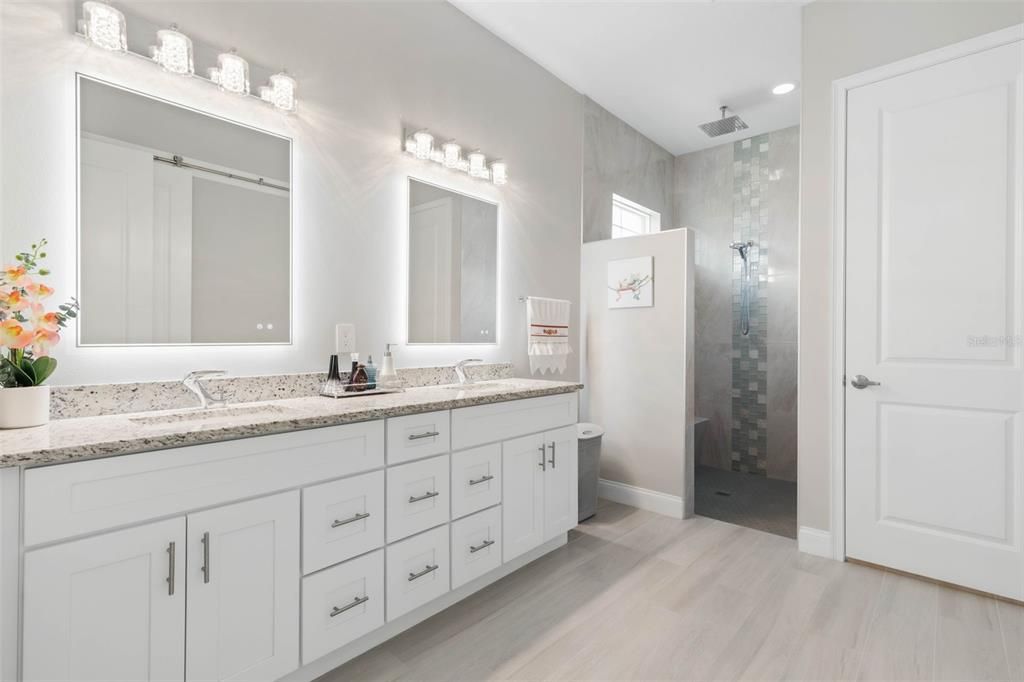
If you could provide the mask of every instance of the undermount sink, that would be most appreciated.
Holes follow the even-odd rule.
[[[474,391],[497,390],[506,388],[506,383],[499,381],[492,382],[482,382],[462,384],[453,384],[444,386],[444,389],[456,391]]]
[[[249,407],[229,407],[202,409],[200,408],[176,413],[151,416],[134,417],[129,419],[132,423],[143,425],[154,425],[177,424],[186,422],[211,421],[243,417],[284,416],[292,412],[288,408],[272,405],[258,405]]]

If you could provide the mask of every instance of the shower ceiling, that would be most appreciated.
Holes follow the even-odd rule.
[[[474,0],[450,0],[456,7],[548,70],[674,154],[682,154],[799,123],[799,91],[780,96],[772,95],[772,88],[783,82],[799,83],[801,2],[693,2],[665,0],[659,2],[593,1],[557,2],[522,2]],[[726,105],[750,126],[746,131],[710,139],[697,126],[710,120],[720,105]]]

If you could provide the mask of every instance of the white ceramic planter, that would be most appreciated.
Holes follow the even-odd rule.
[[[44,386],[9,388],[0,388],[0,429],[10,429],[37,426],[48,423],[50,411],[50,386]]]

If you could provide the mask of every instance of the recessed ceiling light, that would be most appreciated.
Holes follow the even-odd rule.
[[[778,95],[782,95],[787,94],[791,92],[795,89],[795,84],[791,83],[783,83],[776,86],[772,89],[773,94]]]

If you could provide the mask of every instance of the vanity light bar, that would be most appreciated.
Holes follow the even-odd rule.
[[[233,50],[218,55],[218,65],[207,70],[208,77],[196,76],[192,41],[173,24],[169,29],[163,29],[157,32],[157,45],[150,47],[149,57],[127,50],[127,25],[124,14],[105,2],[98,0],[88,0],[82,4],[82,18],[78,23],[78,34],[94,45],[106,50],[125,53],[150,60],[169,73],[201,79],[210,82],[226,92],[244,96],[252,96],[270,104],[279,110],[289,113],[296,111],[296,80],[284,71],[270,76],[268,85],[259,87],[257,95],[250,95],[249,63]]]
[[[462,155],[463,147],[452,139],[439,144],[435,135],[428,130],[422,129],[405,136],[402,147],[404,152],[421,160],[432,161],[449,169],[466,173],[472,177],[490,181],[497,185],[508,184],[508,164],[502,160],[496,160],[488,164],[485,154],[478,149],[474,150],[466,155]]]

